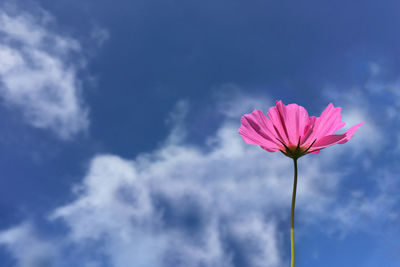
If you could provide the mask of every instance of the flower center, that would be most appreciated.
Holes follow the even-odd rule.
[[[277,139],[284,147],[285,149],[280,150],[283,154],[291,158],[297,159],[307,154],[310,149],[316,141],[316,138],[310,145],[306,146],[300,146],[300,143],[301,137],[300,135],[299,140],[297,146],[291,144],[287,145],[281,141],[282,140]]]

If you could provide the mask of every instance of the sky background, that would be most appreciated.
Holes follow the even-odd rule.
[[[268,153],[257,146],[247,145],[238,134],[241,116],[257,108],[265,112],[278,100],[304,106],[311,115],[318,116],[330,102],[341,107],[346,129],[359,122],[366,122],[348,143],[331,147],[316,155],[312,154],[299,159],[299,179],[296,209],[296,266],[325,266],[400,267],[400,182],[399,178],[400,134],[400,22],[398,1],[306,1],[302,2],[254,0],[187,0],[81,1],[2,1],[0,8],[0,266],[35,267],[289,267],[290,257],[289,221],[292,186],[292,161],[280,153]]]

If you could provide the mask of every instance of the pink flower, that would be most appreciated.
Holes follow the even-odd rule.
[[[266,117],[261,111],[256,109],[252,113],[242,116],[239,132],[246,143],[255,145],[259,145],[264,149],[270,152],[280,151],[290,158],[298,158],[309,153],[318,153],[322,149],[335,144],[343,144],[350,140],[358,128],[365,123],[360,123],[352,127],[343,134],[333,134],[338,130],[342,128],[345,124],[341,119],[341,107],[334,107],[331,102],[322,113],[320,117],[309,116],[305,108],[296,104],[290,104],[286,106],[281,101],[277,101],[275,107],[271,107]]]

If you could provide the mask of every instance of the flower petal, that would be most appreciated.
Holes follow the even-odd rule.
[[[283,104],[282,101],[277,101],[275,107],[271,107],[268,112],[267,114],[271,121],[278,139],[285,144],[289,144],[289,139],[288,134],[285,123],[285,119],[286,108]]]
[[[354,134],[360,126],[364,125],[366,123],[360,123],[355,125],[345,132],[346,137],[344,138],[346,139],[340,142],[339,143],[339,144],[343,144],[350,140],[353,136]]]
[[[276,152],[281,150],[277,148],[271,148],[263,146],[260,147],[269,152]]]
[[[309,153],[318,154],[320,150],[335,144],[343,144],[350,140],[359,127],[365,123],[360,123],[352,127],[343,134],[333,134],[346,124],[341,120],[341,107],[334,107],[331,102],[322,113],[320,117],[309,117],[307,112],[303,107],[296,104],[292,104],[285,106],[281,101],[277,101],[275,107],[271,107],[266,116],[259,110],[254,110],[252,113],[244,115],[241,119],[241,125],[238,132],[247,143],[256,145],[260,145],[262,149],[271,152],[281,151],[287,156],[297,158]]]
[[[325,136],[320,139],[318,139],[312,147],[312,149],[320,149],[336,144],[343,144],[350,140],[353,136],[357,129],[365,123],[360,123],[352,127],[343,134],[339,135],[329,135]]]
[[[299,139],[303,134],[306,127],[309,123],[310,119],[307,112],[304,107],[300,106],[296,104],[291,104],[286,106],[280,101],[276,101],[276,107],[272,107],[269,109],[268,116],[273,124],[276,135],[276,139],[277,138],[287,146],[297,145]]]
[[[312,140],[310,139],[312,138],[309,138],[313,132],[315,124],[316,118],[315,116],[311,116],[308,123],[304,129],[301,139],[300,145],[301,143],[302,147],[303,145],[307,146],[307,144],[310,144],[316,139]]]
[[[339,129],[343,127],[345,124],[341,120],[341,109],[342,108],[338,107],[335,108],[331,102],[322,113],[320,117],[316,118],[314,129],[313,128],[313,133],[311,139],[317,139],[317,140],[322,138],[325,136],[331,135]]]
[[[289,142],[293,145],[297,145],[299,138],[303,135],[304,131],[304,130],[308,124],[310,119],[309,118],[308,113],[305,109],[305,108],[296,104],[290,104],[286,106],[286,113],[285,122],[289,137]]]
[[[259,123],[266,134],[271,140],[273,142],[277,144],[279,144],[277,141],[277,136],[275,130],[271,121],[267,116],[265,116],[263,112],[259,110],[255,109],[252,114],[253,114],[255,118]]]
[[[312,147],[312,149],[319,149],[327,147],[338,143],[346,138],[346,134],[341,134],[343,135],[329,135],[325,136],[320,139],[317,140]]]
[[[259,145],[271,149],[279,149],[280,147],[274,139],[276,137],[269,135],[267,127],[266,129],[266,124],[270,123],[262,112],[258,110],[256,110],[250,114],[247,114],[241,117],[241,126],[239,129],[239,133],[242,137],[245,142],[249,144]]]

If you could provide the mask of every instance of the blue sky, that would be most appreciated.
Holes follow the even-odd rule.
[[[313,115],[318,115],[331,102],[340,107],[347,128],[359,122],[366,122],[347,144],[331,147],[316,155],[309,155],[299,160],[299,179],[296,209],[296,266],[382,266],[399,267],[400,205],[399,157],[400,153],[400,34],[399,2],[395,1],[337,1],[333,2],[307,1],[300,4],[286,1],[191,1],[52,1],[8,1],[0,5],[0,165],[2,172],[0,183],[0,266],[35,267],[171,267],[272,267],[289,266],[290,256],[289,222],[292,180],[292,161],[280,154],[266,152],[258,147],[245,144],[237,133],[241,116],[257,108],[265,111],[278,100],[302,105]]]

